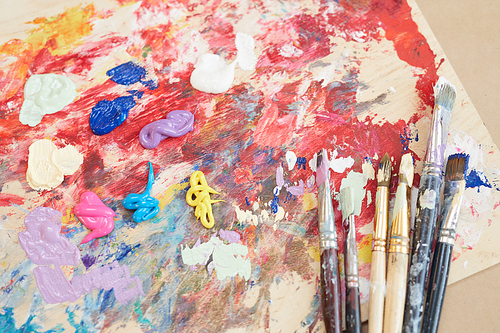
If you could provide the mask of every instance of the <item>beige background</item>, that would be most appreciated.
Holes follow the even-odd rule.
[[[498,0],[477,0],[473,1],[461,0],[416,0],[418,5],[466,90],[497,146],[500,146],[500,119],[498,115],[500,100],[500,10]],[[439,333],[460,332],[500,332],[500,264],[492,267],[453,284],[448,287],[442,314]],[[365,326],[363,332],[367,331]]]

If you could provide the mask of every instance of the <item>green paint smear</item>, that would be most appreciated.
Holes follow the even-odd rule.
[[[351,187],[354,193],[354,215],[359,215],[361,212],[362,203],[365,196],[366,191],[364,187],[366,186],[367,182],[367,177],[362,173],[351,171],[347,176],[347,177],[343,179],[341,183],[340,190],[347,187]]]

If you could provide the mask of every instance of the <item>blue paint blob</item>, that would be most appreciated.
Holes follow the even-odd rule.
[[[99,135],[104,135],[109,133],[124,122],[127,118],[130,109],[134,107],[136,103],[133,96],[122,96],[110,101],[106,99],[99,101],[96,106],[93,107],[89,120],[90,126],[94,134]]]
[[[245,197],[246,202],[247,206],[250,206],[250,201],[249,203],[248,197]]]
[[[131,61],[126,63],[125,63],[107,71],[106,73],[110,78],[114,82],[121,85],[130,85],[139,82],[145,78],[146,74],[146,70],[140,66],[135,64]]]
[[[466,183],[466,188],[476,188],[477,186],[478,194],[480,191],[480,186],[483,186],[488,188],[492,188],[492,186],[489,182],[485,175],[479,171],[472,169],[469,174],[465,177]]]
[[[158,83],[156,81],[152,80],[148,80],[146,81],[142,80],[141,83],[149,89],[152,90],[154,90],[158,88]]]

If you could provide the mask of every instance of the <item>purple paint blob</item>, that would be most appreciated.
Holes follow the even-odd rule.
[[[83,265],[84,263],[85,268],[88,269],[93,265],[94,265],[97,259],[97,257],[94,257],[87,254],[86,254],[81,258]]]
[[[219,237],[231,243],[237,243],[240,241],[241,237],[239,233],[235,231],[227,231],[222,229],[220,230],[219,231]]]
[[[143,127],[139,134],[139,140],[142,146],[147,149],[153,149],[157,147],[161,141],[169,137],[179,137],[193,130],[194,114],[184,110],[175,110],[168,113],[165,119],[158,120]]]
[[[304,182],[303,180],[299,180],[299,185],[295,186],[291,186],[287,187],[287,191],[291,194],[294,195],[303,195],[304,193]]]
[[[69,282],[61,269],[60,265],[78,265],[80,258],[80,253],[77,247],[69,242],[66,238],[60,235],[62,225],[61,220],[63,214],[51,208],[45,207],[38,207],[28,214],[25,220],[26,231],[19,233],[18,237],[20,245],[26,253],[29,259],[40,266],[36,267],[33,271],[37,285],[42,296],[47,303],[57,303],[65,301],[75,301],[79,297],[74,292]],[[47,266],[52,264],[54,268]]]

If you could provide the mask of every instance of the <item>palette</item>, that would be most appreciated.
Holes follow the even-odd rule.
[[[367,301],[376,182],[372,178],[385,151],[393,157],[393,169],[397,171],[402,153],[413,153],[417,174],[421,172],[433,102],[432,86],[441,74],[458,88],[450,129],[448,154],[465,151],[472,156],[450,278],[450,284],[499,262],[500,223],[497,216],[500,196],[498,180],[500,155],[467,95],[414,2],[339,1],[278,3],[273,1],[245,2],[191,1],[122,1],[78,4],[71,2],[37,8],[15,4],[23,12],[0,25],[0,144],[1,213],[0,256],[0,325],[36,331],[71,329],[113,331],[272,331],[318,331],[323,327],[319,296],[319,248],[317,222],[317,189],[314,183],[314,154],[325,146],[330,154],[332,190],[337,194],[346,180],[357,186],[363,197],[357,228],[362,303]],[[144,292],[123,305],[112,291],[97,287],[73,301],[48,305],[40,294],[33,273],[36,266],[25,254],[17,240],[29,212],[43,205],[63,213],[61,235],[80,250],[81,260],[76,266],[61,266],[68,281],[101,268],[127,267],[131,278],[139,277]],[[200,92],[190,85],[190,76],[199,55],[213,52],[230,62],[236,58],[235,36],[239,31],[254,37],[257,63],[255,71],[235,70],[235,80],[227,93],[213,94]],[[28,148],[36,139],[51,139],[58,148],[72,144],[83,156],[83,165],[52,191],[32,191],[26,180]],[[77,98],[58,113],[45,115],[40,124],[32,128],[19,122],[25,82],[32,74],[63,74],[77,85]],[[110,235],[79,245],[88,232],[72,211],[85,191],[92,191],[117,215]],[[164,139],[155,149],[144,149],[138,139],[140,129],[176,110],[196,111],[192,131],[177,138]],[[134,103],[125,122],[106,135],[94,135],[88,123],[92,110],[100,101],[132,96]],[[211,198],[225,201],[212,204],[215,228],[205,229],[185,200],[192,172],[202,170],[209,186],[219,193]],[[152,162],[155,178],[150,195],[158,199],[160,211],[152,220],[136,223],[121,203],[128,194],[145,192],[147,161]],[[227,276],[214,254],[206,265],[189,262],[182,252],[210,243],[215,248],[233,245],[229,258],[240,269],[235,277]],[[130,61],[145,69],[146,79],[132,84],[116,84],[106,72]],[[342,230],[337,199],[334,203],[338,230]],[[395,193],[396,176],[390,188]]]

